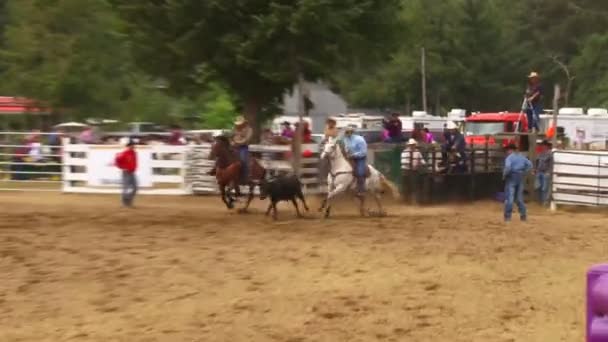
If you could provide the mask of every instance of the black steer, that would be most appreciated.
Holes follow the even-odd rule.
[[[302,185],[296,175],[283,175],[269,180],[264,180],[260,185],[260,199],[264,200],[268,196],[271,202],[266,212],[266,216],[270,215],[271,208],[273,211],[273,219],[277,220],[277,213],[276,204],[280,201],[291,201],[295,207],[298,217],[302,217],[296,199],[299,198],[303,204],[307,212],[309,209],[306,204],[302,190]]]

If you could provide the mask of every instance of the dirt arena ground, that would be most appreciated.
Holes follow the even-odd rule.
[[[262,204],[258,203],[253,214],[243,216],[225,211],[217,198],[140,198],[138,210],[120,209],[114,196],[49,195],[6,193],[0,195],[0,341],[272,341],[293,342],[316,341],[522,341],[531,342],[582,341],[584,336],[584,285],[586,268],[608,256],[606,214],[561,212],[553,214],[533,206],[529,223],[515,222],[506,227],[501,221],[500,204],[491,202],[462,206],[420,208],[390,205],[391,217],[358,219],[355,208],[343,205],[335,210],[333,219],[325,221],[314,217],[297,221],[287,203],[280,206],[280,221],[276,223],[262,215]]]

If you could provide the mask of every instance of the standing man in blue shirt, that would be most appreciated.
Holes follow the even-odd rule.
[[[511,221],[514,200],[517,204],[521,220],[526,222],[527,218],[527,213],[524,201],[524,192],[525,176],[532,168],[532,163],[524,156],[517,152],[517,146],[514,144],[509,144],[506,148],[507,155],[503,172],[503,178],[505,182],[505,195],[504,218],[506,222]]]
[[[357,180],[357,188],[358,192],[357,196],[362,197],[365,192],[366,171],[367,165],[366,161],[367,153],[367,144],[364,138],[360,135],[354,133],[355,130],[353,126],[348,126],[345,131],[343,140],[348,157],[353,160],[355,176]]]

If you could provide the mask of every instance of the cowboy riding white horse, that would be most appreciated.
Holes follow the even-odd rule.
[[[331,202],[336,196],[349,190],[358,191],[356,178],[354,174],[352,165],[346,156],[346,151],[344,145],[336,138],[330,137],[325,144],[321,155],[321,159],[327,158],[329,163],[328,186],[327,196],[323,201],[319,211],[325,210],[325,218],[330,216]],[[368,170],[365,180],[365,189],[372,194],[377,204],[379,210],[378,215],[385,215],[382,205],[381,200],[385,188],[389,189],[395,199],[398,199],[400,195],[396,186],[371,165],[367,165]],[[357,196],[360,201],[360,212],[363,217],[366,214],[364,206],[365,200],[365,196]]]

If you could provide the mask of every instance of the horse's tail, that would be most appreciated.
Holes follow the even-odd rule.
[[[388,188],[389,191],[392,195],[395,200],[399,200],[401,197],[400,191],[396,185],[385,177],[382,173],[379,174],[380,178],[381,188],[386,189]]]

